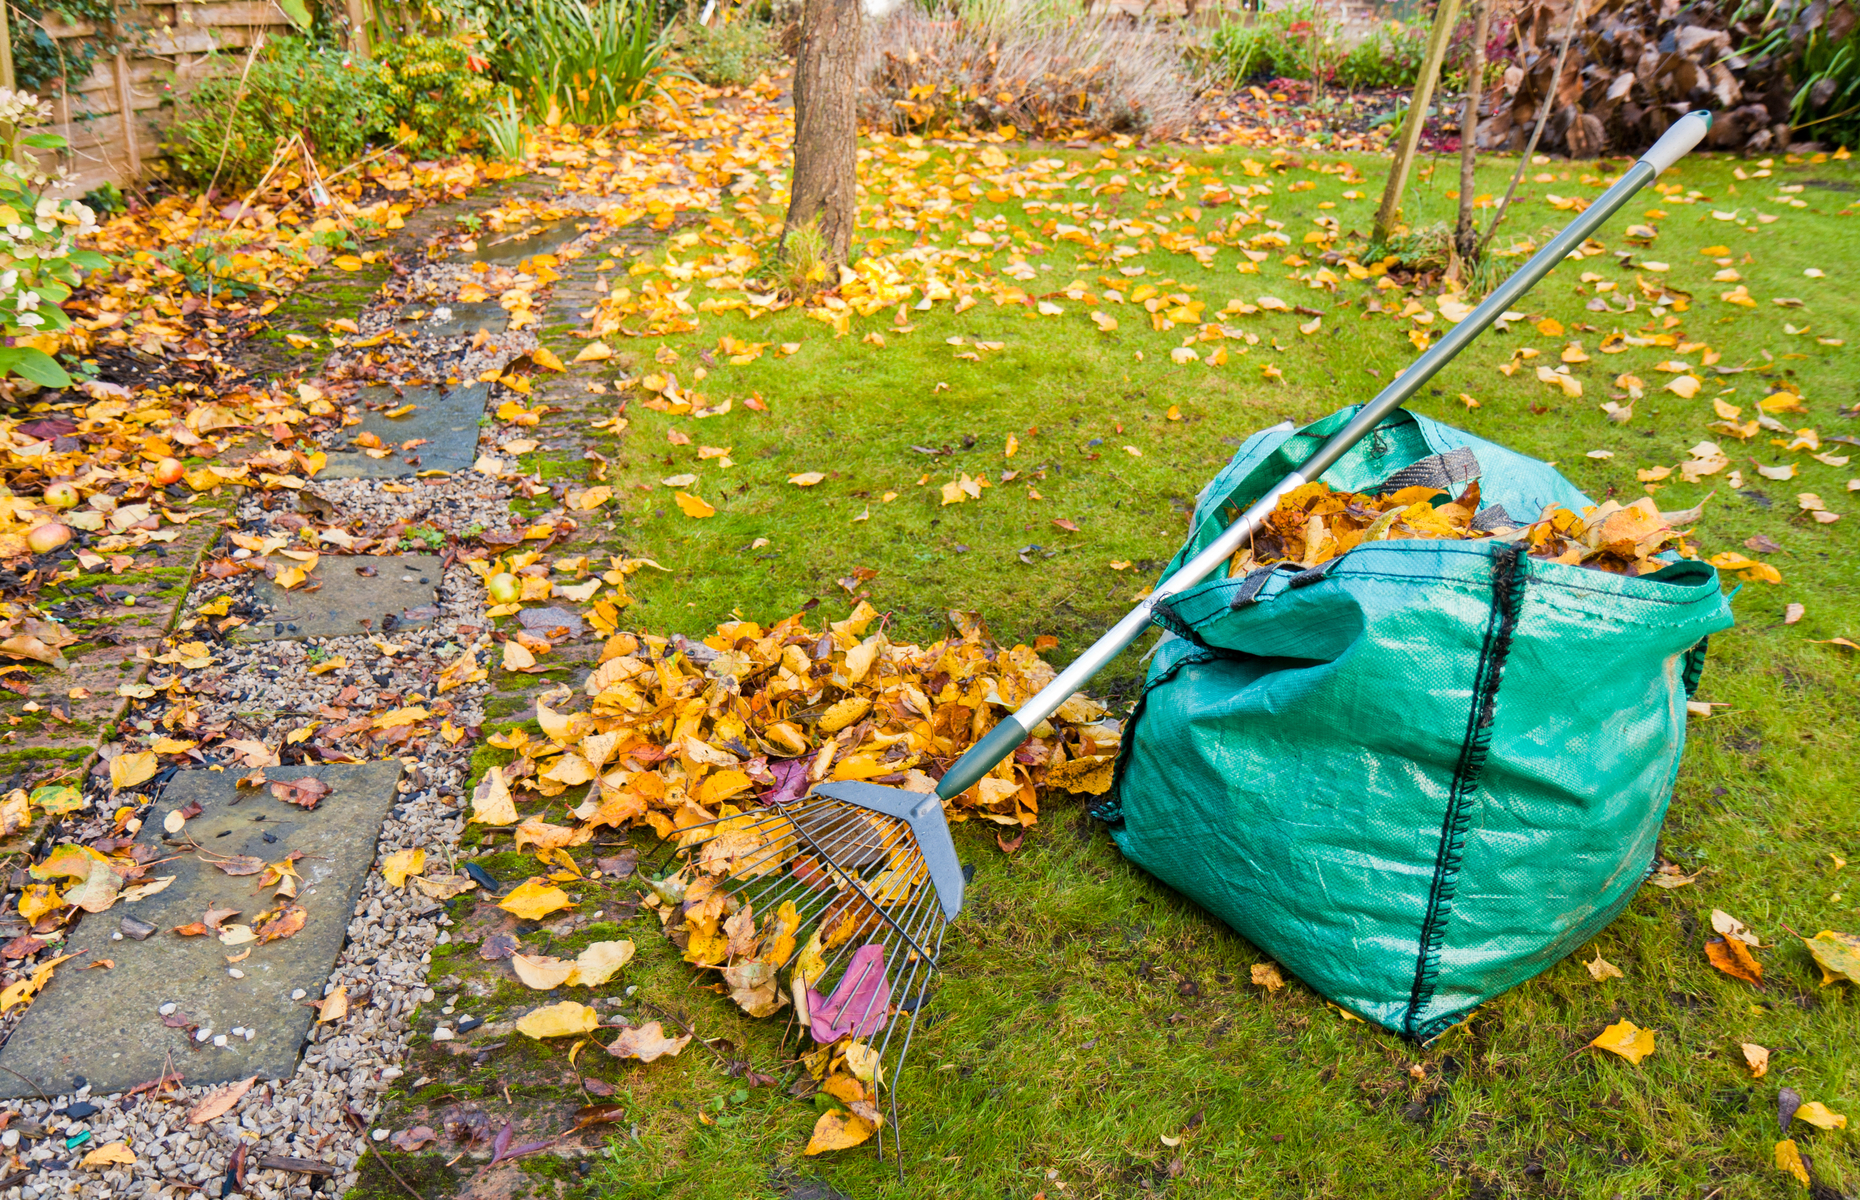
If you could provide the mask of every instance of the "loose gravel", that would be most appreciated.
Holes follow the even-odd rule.
[[[436,999],[427,979],[431,947],[449,936],[444,908],[413,889],[390,889],[378,871],[370,874],[347,931],[348,940],[326,988],[347,987],[352,1006],[344,1020],[314,1027],[300,1066],[289,1080],[261,1083],[225,1117],[189,1126],[186,1111],[210,1089],[184,1087],[161,1101],[142,1096],[72,1094],[0,1106],[14,1114],[0,1136],[0,1152],[17,1155],[22,1165],[0,1183],[0,1200],[109,1197],[243,1196],[269,1200],[343,1194],[356,1184],[359,1156],[387,1131],[369,1129],[404,1061],[417,1008]],[[456,565],[443,571],[437,616],[430,625],[378,635],[244,645],[214,640],[212,666],[186,674],[204,725],[239,725],[271,744],[337,702],[357,715],[387,705],[437,701],[436,675],[469,646],[489,646],[484,587],[471,571]],[[404,521],[462,535],[510,525],[509,487],[495,478],[466,471],[443,480],[321,480],[305,490],[337,511],[310,516],[287,497],[247,495],[236,511],[243,532],[296,537],[307,519],[361,537]],[[416,847],[447,861],[464,830],[470,741],[451,748],[435,735],[417,760],[409,757],[400,800],[383,825],[378,854]],[[468,339],[414,335],[408,342],[333,356],[326,368],[353,370],[373,354],[375,378],[473,377],[535,347],[532,333],[504,333],[472,352]],[[432,263],[391,287],[401,299],[444,304],[473,273],[457,263]],[[226,580],[198,579],[182,615],[223,594],[258,621],[250,574]],[[445,692],[455,727],[479,725],[487,686],[481,683]],[[94,776],[91,815],[63,832],[75,841],[108,832],[107,780]],[[338,1173],[330,1180],[255,1166],[267,1154],[333,1163]],[[132,1166],[80,1167],[85,1152],[116,1142],[126,1142],[138,1158]],[[365,334],[384,329],[398,305],[379,305],[358,317]],[[246,1188],[232,1190],[227,1166],[239,1145],[247,1146]],[[592,212],[614,201],[569,195],[563,205]],[[213,639],[205,622],[168,640]],[[347,665],[313,677],[309,666],[341,657]],[[149,1003],[149,1020],[159,1020],[158,997],[125,997],[125,1003]],[[179,667],[162,664],[149,680],[160,688]],[[577,242],[590,244],[612,232],[598,227]],[[209,1037],[241,1038],[246,1030],[208,1033]]]

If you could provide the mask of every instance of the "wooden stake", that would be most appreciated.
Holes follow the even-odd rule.
[[[1475,17],[1473,41],[1461,126],[1460,200],[1455,235],[1456,250],[1460,260],[1469,262],[1477,253],[1478,233],[1474,217],[1475,168],[1477,153],[1477,130],[1486,64],[1485,44],[1489,31],[1490,0],[1475,0]]]
[[[1386,243],[1399,221],[1401,200],[1409,176],[1437,79],[1460,9],[1460,0],[1441,0],[1427,45],[1416,86],[1399,139],[1389,178],[1375,220],[1372,238],[1375,243]]]
[[[121,111],[121,123],[125,140],[125,150],[128,170],[130,177],[125,183],[132,183],[139,177],[142,166],[136,128],[134,122],[134,108],[130,69],[126,56],[119,50],[114,56],[114,73]]]

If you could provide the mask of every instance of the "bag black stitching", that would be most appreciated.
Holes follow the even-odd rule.
[[[1422,1020],[1422,1013],[1434,996],[1439,974],[1439,959],[1453,908],[1466,837],[1473,815],[1473,799],[1489,754],[1496,701],[1506,660],[1521,609],[1527,575],[1523,563],[1525,548],[1521,543],[1494,557],[1490,614],[1472,691],[1466,730],[1443,817],[1427,911],[1419,933],[1415,977],[1403,1025],[1408,1036],[1424,1041],[1457,1021],[1458,1013]]]

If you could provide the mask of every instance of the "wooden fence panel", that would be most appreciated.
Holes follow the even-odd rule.
[[[64,136],[71,145],[56,157],[73,177],[61,191],[83,193],[108,182],[126,188],[161,162],[163,136],[176,115],[175,102],[209,71],[238,67],[236,55],[263,37],[295,35],[295,28],[273,0],[134,0],[120,5],[124,20],[101,35],[122,44],[120,53],[99,53],[87,78],[70,82],[64,94],[51,97],[54,113],[47,130]],[[49,11],[42,20],[42,28],[57,41],[99,36],[99,29],[89,22],[70,22]]]

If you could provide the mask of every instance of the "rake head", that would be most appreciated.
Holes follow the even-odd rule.
[[[842,1069],[858,1082],[848,1109],[877,1129],[881,1156],[885,1129],[877,1104],[888,1100],[894,1137],[897,1124],[896,1081],[935,971],[945,928],[961,909],[964,879],[938,796],[855,782],[833,782],[798,799],[689,826],[662,840],[652,859],[661,898],[679,903],[686,961],[720,969],[737,1003],[753,1016],[769,1016],[791,1000],[801,1037],[817,1046],[810,1063],[818,1075]]]

